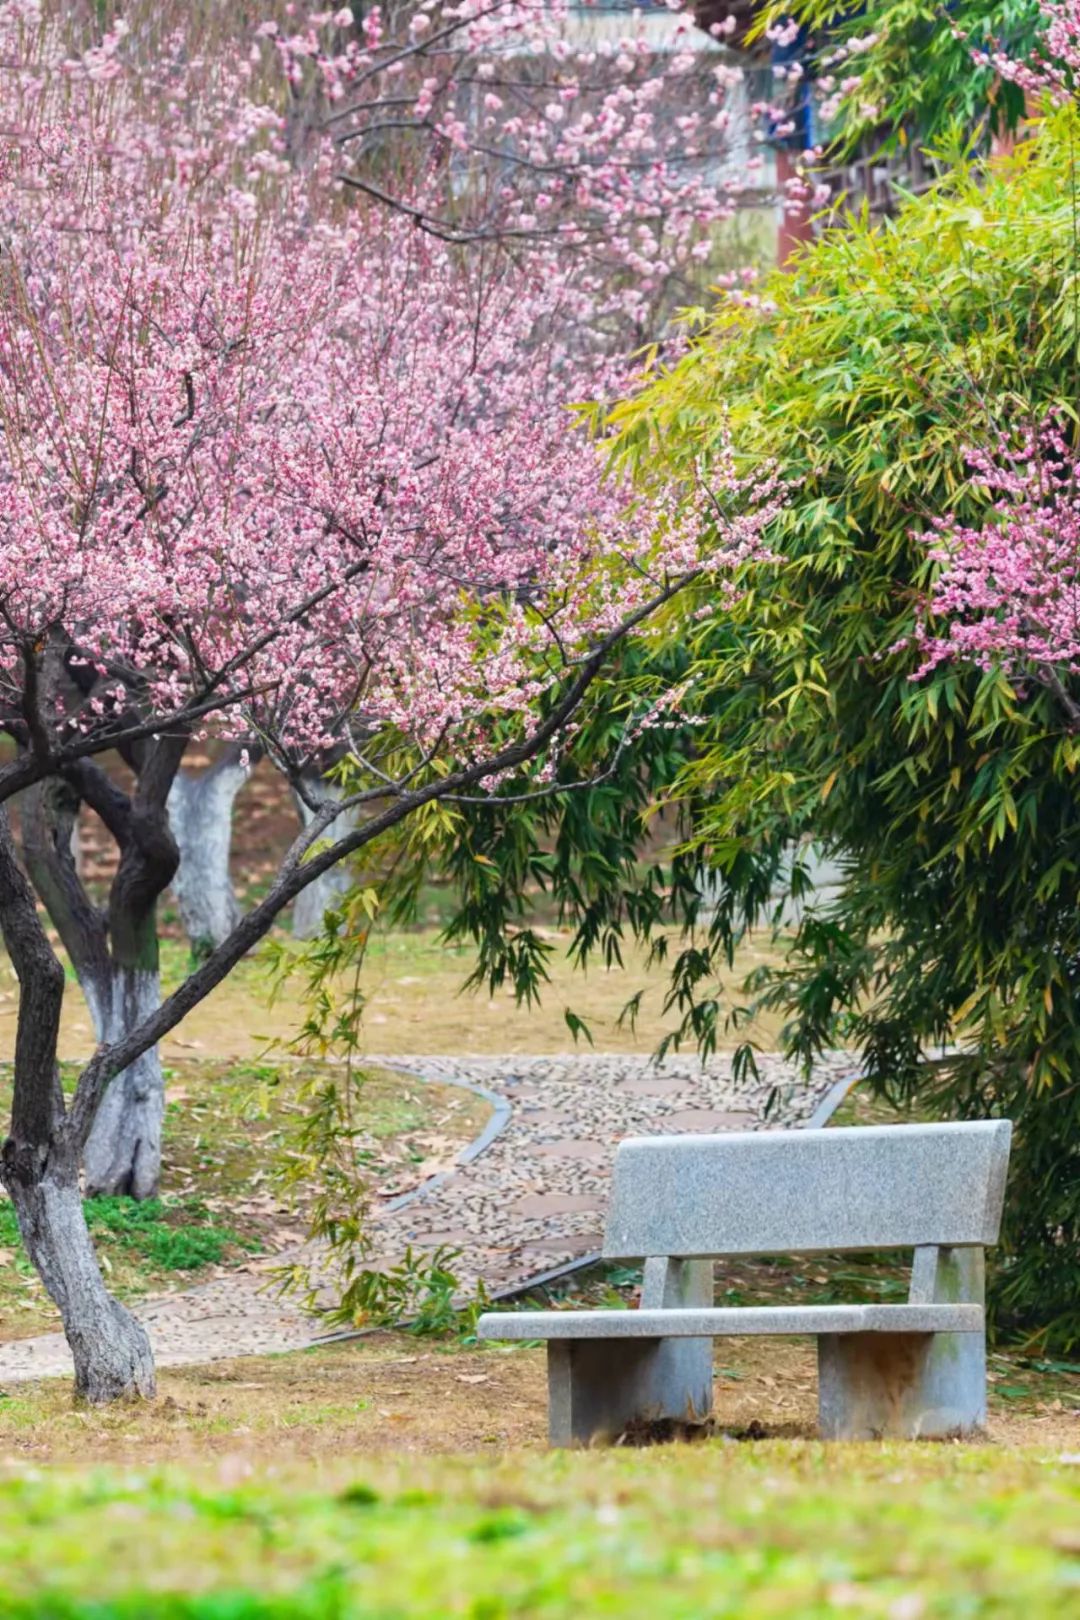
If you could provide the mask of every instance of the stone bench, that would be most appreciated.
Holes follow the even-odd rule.
[[[820,1432],[824,1438],[937,1437],[979,1431],[986,1416],[984,1250],[997,1242],[1011,1137],[1008,1121],[630,1139],[617,1148],[603,1254],[612,1261],[645,1260],[640,1310],[494,1312],[479,1318],[481,1340],[547,1340],[550,1440],[554,1446],[612,1441],[629,1426],[663,1421],[702,1423],[712,1408],[712,1340],[719,1335],[815,1335],[818,1347]],[[911,1249],[913,1256],[908,1303],[715,1308],[712,1263],[720,1257]]]

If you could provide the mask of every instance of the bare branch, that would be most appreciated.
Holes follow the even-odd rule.
[[[195,414],[196,403],[193,377],[190,371],[184,371],[183,379],[186,401],[184,411],[174,419],[172,424],[173,428],[179,428],[192,420]]]

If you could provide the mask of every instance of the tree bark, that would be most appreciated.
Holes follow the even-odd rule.
[[[74,1361],[76,1394],[94,1403],[137,1397],[151,1398],[156,1392],[153,1354],[147,1333],[133,1315],[107,1292],[85,1220],[76,1161],[56,1152],[46,1154],[11,1140],[5,1145],[0,1176],[13,1204],[25,1247],[59,1313]]]
[[[227,937],[241,917],[230,875],[233,806],[236,796],[251,774],[249,751],[235,746],[202,772],[178,771],[168,796],[169,822],[180,853],[180,864],[173,884],[181,919],[195,957],[200,960]]]
[[[151,775],[152,765],[144,768],[132,806],[130,835],[121,846],[121,859],[109,898],[110,971],[107,980],[88,980],[84,987],[101,1044],[114,1044],[142,1025],[160,1006],[159,953],[156,910],[157,898],[175,875],[179,858],[165,811],[167,783],[154,803],[147,804],[144,778]],[[100,1104],[84,1149],[85,1188],[90,1196],[130,1196],[142,1200],[156,1195],[160,1184],[164,1085],[159,1055],[155,1045],[119,1072]]]
[[[137,792],[129,798],[98,767],[87,761],[71,779],[40,784],[22,795],[24,849],[29,873],[72,960],[91,1014],[99,1044],[120,1042],[160,1007],[156,902],[176,872],[179,856],[168,822],[166,802],[183,747],[183,739],[166,739],[139,752]],[[86,1190],[90,1196],[154,1197],[160,1186],[164,1085],[159,1055],[151,1049],[118,1074],[101,1102],[85,1145]],[[120,859],[105,911],[93,904],[79,879],[72,856],[71,828],[84,799],[102,819],[119,846]]]
[[[11,1198],[26,1248],[60,1314],[74,1360],[77,1393],[96,1403],[128,1396],[150,1397],[155,1391],[153,1356],[146,1330],[105,1289],[85,1219],[79,1185],[79,1157],[84,1128],[67,1114],[58,1071],[57,1046],[65,976],[38,917],[33,892],[17,861],[6,812],[0,807],[0,928],[20,985],[10,1132],[0,1152],[0,1180]]]
[[[162,1067],[156,1046],[140,1056],[116,1077],[103,1098],[84,1151],[85,1190],[89,1197],[127,1195],[139,1200],[156,1196],[160,1181],[165,1094]],[[158,968],[132,968],[111,964],[106,979],[82,983],[99,1043],[113,1043],[134,1030],[161,1005]]]
[[[100,1043],[121,1040],[161,1004],[153,915],[141,927],[122,930],[123,944],[143,965],[127,966],[109,946],[108,916],[90,901],[78,877],[72,857],[70,829],[77,814],[79,799],[75,789],[51,782],[28,791],[22,798],[24,851],[32,880],[71,958]],[[85,1149],[86,1187],[89,1196],[129,1195],[141,1200],[155,1195],[159,1187],[165,1088],[157,1049],[145,1053],[117,1077],[102,1102]]]
[[[326,912],[332,909],[352,886],[352,879],[346,865],[331,867],[300,892],[293,905],[293,933],[299,939],[311,939],[321,933]],[[344,836],[358,825],[360,818],[356,810],[347,810],[334,819],[324,833],[324,837],[331,842]],[[343,795],[341,787],[315,777],[310,784],[313,797],[320,801],[340,799]],[[314,818],[314,812],[299,794],[293,794],[303,828],[309,827]]]

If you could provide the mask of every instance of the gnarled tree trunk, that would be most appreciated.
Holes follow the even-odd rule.
[[[166,802],[183,746],[182,738],[161,739],[138,760],[139,781],[132,798],[114,785],[100,768],[85,761],[74,780],[43,783],[22,795],[23,846],[32,880],[73,962],[101,1044],[116,1042],[134,1030],[160,1003],[156,903],[176,872],[179,856],[168,822]],[[85,1146],[86,1191],[92,1196],[129,1195],[141,1200],[155,1195],[160,1182],[164,1096],[163,1074],[156,1049],[151,1049],[115,1077],[103,1098]],[[117,842],[121,855],[105,910],[93,904],[79,878],[72,855],[72,826],[83,798],[97,811]]]
[[[152,1349],[145,1328],[106,1290],[84,1216],[76,1156],[44,1152],[9,1138],[0,1161],[0,1176],[12,1202],[26,1249],[59,1313],[74,1360],[76,1393],[95,1404],[127,1397],[153,1397],[156,1388]]]
[[[230,876],[233,807],[236,796],[251,774],[250,751],[236,745],[201,772],[179,770],[168,795],[169,821],[181,858],[173,883],[182,922],[194,955],[199,959],[226,938],[241,916]]]
[[[57,1062],[57,1044],[65,977],[37,915],[33,891],[19,867],[5,810],[0,806],[0,928],[20,984],[10,1131],[0,1154],[0,1180],[11,1198],[26,1248],[60,1314],[74,1360],[77,1393],[98,1403],[128,1396],[151,1397],[155,1391],[153,1353],[145,1329],[106,1290],[85,1220],[79,1184],[79,1158],[84,1128],[66,1111]]]

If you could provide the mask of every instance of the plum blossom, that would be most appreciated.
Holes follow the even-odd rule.
[[[1080,673],[1080,457],[1061,420],[1051,416],[1037,428],[1000,436],[993,452],[973,448],[967,453],[973,485],[991,501],[987,521],[977,525],[959,523],[952,515],[935,521],[929,557],[939,566],[916,642],[924,654],[916,679],[954,658],[987,669],[1000,665],[1017,677],[1054,685],[1059,675]]]
[[[565,408],[567,400],[616,397],[634,382],[630,370],[592,334],[641,307],[611,266],[659,278],[698,234],[665,230],[650,209],[671,199],[665,184],[641,214],[634,203],[587,272],[559,236],[528,254],[462,251],[459,237],[416,228],[415,210],[448,207],[452,193],[403,189],[388,211],[339,199],[336,147],[318,138],[297,162],[269,79],[243,90],[248,42],[208,79],[181,33],[151,92],[120,36],[106,105],[94,63],[55,68],[47,34],[3,36],[24,133],[0,176],[8,296],[0,306],[0,719],[24,746],[38,733],[92,747],[131,711],[237,740],[254,736],[289,769],[331,744],[353,713],[423,745],[466,749],[493,714],[523,722],[544,688],[588,649],[684,576],[731,578],[759,556],[782,494],[766,473],[745,477],[731,456],[703,491],[648,496],[605,474],[602,454]],[[627,127],[618,95],[591,110],[608,128],[578,124],[595,159],[577,181],[602,211],[628,178],[608,161]],[[499,222],[517,229],[566,210],[557,170]],[[286,47],[266,29],[272,73],[320,62],[321,39],[300,31]],[[521,133],[552,153],[548,105],[543,103]],[[27,722],[27,671],[35,671],[40,712]],[[383,22],[367,12],[368,39],[346,45],[366,53]]]

